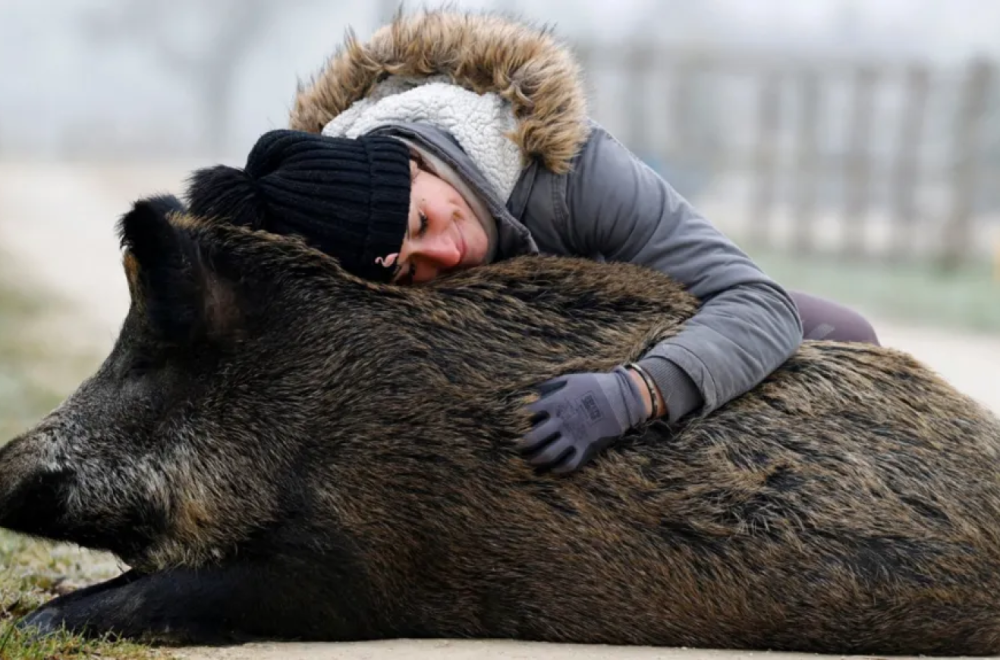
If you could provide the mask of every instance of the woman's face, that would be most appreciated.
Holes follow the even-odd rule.
[[[411,159],[412,192],[408,228],[397,261],[399,268],[394,282],[404,284],[427,282],[446,272],[483,264],[488,249],[488,238],[481,224],[461,194],[450,184],[433,174],[421,168]]]

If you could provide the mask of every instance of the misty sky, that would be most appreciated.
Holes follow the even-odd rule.
[[[70,144],[87,145],[105,139],[135,144],[196,143],[200,117],[190,89],[181,76],[165,69],[152,50],[139,42],[88,36],[83,27],[88,11],[122,4],[127,0],[0,0],[0,151],[54,155]],[[553,24],[567,37],[590,35],[616,42],[637,29],[666,40],[754,45],[778,48],[925,56],[949,65],[979,50],[1000,58],[1000,0],[550,0],[535,2],[468,0],[452,4],[473,8],[496,6],[514,7],[528,17]],[[240,152],[261,131],[284,125],[297,79],[310,76],[339,42],[350,23],[362,37],[373,28],[375,0],[290,0],[288,8],[275,12],[264,37],[255,42],[239,72],[227,140],[232,149]],[[179,43],[194,48],[211,47],[211,32],[183,9],[184,1],[176,0],[169,35]],[[195,0],[208,6],[216,0]]]

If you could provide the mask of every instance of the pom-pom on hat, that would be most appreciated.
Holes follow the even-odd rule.
[[[264,133],[250,150],[244,169],[221,165],[196,171],[191,178],[188,191],[189,211],[196,216],[225,218],[234,223],[279,234],[295,234],[304,238],[308,244],[338,259],[346,270],[364,278],[384,282],[389,281],[396,272],[395,264],[407,230],[411,197],[410,152],[404,142],[385,136],[364,136],[354,139],[325,136],[308,132],[280,129]]]

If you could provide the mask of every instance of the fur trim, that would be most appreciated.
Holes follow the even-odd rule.
[[[555,41],[549,28],[538,28],[493,14],[435,10],[407,16],[398,13],[391,23],[377,30],[367,43],[360,43],[350,29],[344,43],[308,85],[299,82],[289,128],[318,133],[334,117],[371,92],[372,88],[390,75],[411,76],[447,75],[451,81],[478,93],[495,92],[511,103],[518,126],[510,136],[526,161],[539,158],[547,168],[559,174],[569,170],[571,160],[587,138],[589,130],[584,89],[580,69],[569,49]]]

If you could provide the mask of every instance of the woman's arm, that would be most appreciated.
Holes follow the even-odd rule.
[[[584,256],[600,255],[610,261],[625,261],[650,267],[672,276],[702,302],[702,307],[679,334],[655,346],[638,362],[658,388],[671,423],[697,409],[706,414],[753,388],[796,351],[802,340],[802,326],[795,304],[786,291],[764,273],[744,252],[692,208],[666,181],[597,125],[567,180],[563,207],[555,209],[555,220],[569,243]]]

